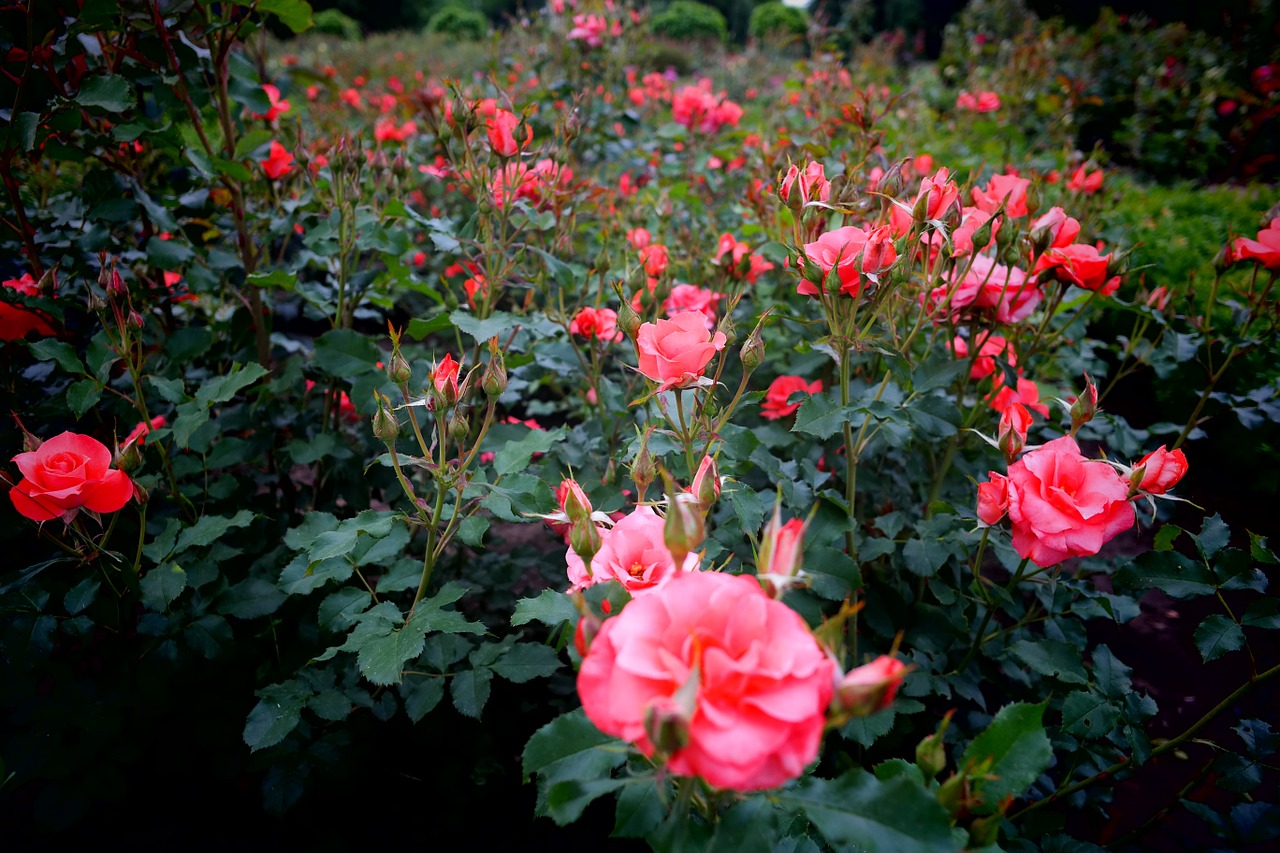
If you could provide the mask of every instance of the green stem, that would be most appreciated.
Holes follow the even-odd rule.
[[[992,619],[996,608],[988,599],[988,605],[982,621],[971,645],[961,665],[957,668],[956,672],[964,672],[983,643],[986,630]],[[1006,589],[1011,592],[1021,580],[1024,572],[1029,562],[1029,557],[1024,557]],[[975,566],[975,575],[980,569]]]

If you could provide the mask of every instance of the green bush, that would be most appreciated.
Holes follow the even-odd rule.
[[[349,16],[336,9],[328,9],[314,13],[313,18],[316,32],[327,35],[336,36],[349,41],[356,41],[363,37],[359,23]]]
[[[459,39],[482,40],[488,33],[488,21],[481,12],[455,5],[447,5],[431,16],[426,25],[426,30],[430,32],[450,35]]]
[[[726,19],[722,13],[708,5],[690,0],[675,0],[667,9],[655,15],[651,21],[651,28],[654,34],[680,41],[707,40],[726,41],[728,34]]]
[[[778,0],[771,0],[753,8],[749,21],[749,32],[752,37],[760,39],[770,36],[805,36],[808,26],[808,16],[803,10],[787,6]]]

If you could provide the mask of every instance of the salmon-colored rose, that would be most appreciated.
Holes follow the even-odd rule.
[[[684,312],[669,320],[663,319],[641,325],[637,333],[638,366],[641,373],[660,384],[660,390],[691,385],[701,377],[706,366],[718,351],[722,350],[727,343],[724,332],[708,332],[702,314],[697,312]]]
[[[1113,294],[1119,288],[1119,276],[1108,277],[1108,269],[1112,254],[1101,255],[1095,246],[1083,244],[1073,244],[1060,248],[1052,248],[1042,254],[1037,262],[1035,273],[1047,272],[1059,281],[1076,285],[1084,289],[1097,292],[1105,296]]]
[[[1143,470],[1142,478],[1137,485],[1138,489],[1152,495],[1162,495],[1179,482],[1189,469],[1185,456],[1181,448],[1168,452],[1163,444],[1161,447],[1143,457],[1134,467],[1134,471]]]
[[[93,438],[68,431],[42,443],[37,450],[18,454],[12,459],[24,476],[8,493],[18,512],[31,520],[41,522],[61,517],[69,522],[80,508],[102,513],[119,511],[134,495],[134,486],[127,474],[111,467],[112,453],[107,447]]]
[[[834,684],[834,665],[796,612],[766,595],[755,578],[708,572],[695,572],[675,578],[647,596],[630,601],[618,616],[607,619],[591,643],[578,675],[578,690],[586,715],[602,732],[632,742],[645,755],[652,755],[665,732],[678,731],[681,736],[668,738],[667,770],[676,775],[699,777],[714,788],[744,791],[771,789],[799,776],[817,756]]]
[[[1041,567],[1048,567],[1074,556],[1089,556],[1097,553],[1110,539],[1134,526],[1135,511],[1127,499],[1129,486],[1110,464],[1083,458],[1074,439],[1066,435],[1029,452],[1008,468],[1008,513],[1013,529],[1012,543],[1016,552]]]
[[[698,558],[694,553],[687,554],[679,567],[664,542],[664,520],[649,507],[641,505],[610,528],[600,528],[601,546],[591,559],[589,573],[581,557],[571,549],[566,553],[567,573],[572,584],[571,591],[580,590],[599,582],[617,580],[634,596],[649,592],[679,573],[697,570]]]
[[[1270,222],[1267,228],[1258,232],[1256,241],[1241,237],[1233,241],[1231,249],[1233,258],[1237,260],[1253,260],[1268,269],[1280,269],[1280,216]]]

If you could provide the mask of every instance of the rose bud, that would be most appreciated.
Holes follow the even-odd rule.
[[[456,409],[453,415],[449,422],[449,427],[450,433],[454,440],[460,443],[464,442],[470,432],[470,425],[468,419],[461,409]]]
[[[716,463],[714,457],[708,455],[703,457],[689,490],[694,496],[705,513],[720,496],[721,486]]]
[[[619,288],[619,296],[622,300],[617,313],[617,324],[634,343],[639,330],[643,324],[641,317],[636,311],[629,300],[621,297],[621,293]]]
[[[500,397],[507,387],[508,379],[504,361],[501,351],[497,348],[496,343],[491,341],[490,348],[491,356],[482,374],[480,384],[487,398],[494,399]]]
[[[944,735],[954,713],[954,709],[946,714],[940,724],[936,733],[926,736],[916,747],[916,763],[928,781],[934,778],[946,767],[946,757],[944,747]]]
[[[641,444],[632,462],[630,469],[630,475],[638,490],[637,500],[642,501],[647,488],[658,478],[657,464],[648,450],[648,441],[653,428],[645,432],[641,439]]]
[[[663,531],[663,540],[677,566],[683,565],[685,558],[702,544],[705,538],[704,512],[693,495],[679,491],[673,482],[668,481],[667,492],[669,497],[667,510]]]
[[[1137,464],[1131,477],[1131,491],[1141,491],[1151,495],[1160,495],[1165,493],[1180,481],[1189,468],[1185,456],[1181,449],[1169,451],[1163,446],[1143,457]]]
[[[671,755],[688,745],[690,737],[690,716],[674,697],[661,697],[654,700],[645,708],[644,716],[645,735],[659,754]]]
[[[1090,421],[1097,412],[1097,406],[1098,392],[1095,384],[1085,374],[1086,386],[1083,393],[1074,401],[1070,409],[1072,423],[1070,434],[1074,435],[1082,425]]]
[[[881,226],[868,233],[863,250],[860,271],[868,275],[877,275],[884,272],[896,261],[897,255],[895,246],[889,233],[888,226]]]
[[[892,165],[880,178],[876,187],[877,191],[889,197],[895,197],[902,191],[905,182],[902,174],[904,165],[909,161],[905,158]]]
[[[388,378],[397,385],[403,385],[408,382],[411,377],[412,371],[411,367],[407,361],[398,350],[394,350],[386,371]]]
[[[1008,505],[1008,485],[1006,477],[992,470],[989,474],[990,480],[979,484],[977,488],[978,501],[977,506],[977,515],[981,527],[990,527],[1000,522],[1007,515]]]
[[[561,499],[561,506],[569,520],[574,523],[584,520],[590,520],[593,510],[591,503],[581,486],[573,479],[565,478],[557,490],[558,495]]]
[[[391,446],[398,437],[400,430],[398,420],[387,398],[377,394],[378,408],[372,419],[372,429],[376,438]]]
[[[602,626],[602,621],[592,614],[584,614],[579,620],[575,630],[574,645],[580,656],[585,657],[592,641]]]
[[[1003,410],[1000,417],[997,435],[999,448],[1004,454],[1010,465],[1026,444],[1027,432],[1032,423],[1032,415],[1022,403],[1012,403]]]
[[[774,515],[762,533],[761,545],[757,558],[757,571],[767,591],[775,598],[779,598],[790,581],[800,576],[803,559],[802,541],[806,525],[798,519],[791,519],[782,524],[779,509],[775,506]]]
[[[604,544],[599,530],[593,521],[588,517],[576,522],[571,526],[569,536],[569,544],[571,548],[581,559],[586,569],[587,575],[591,574],[591,561]]]
[[[431,382],[438,398],[437,407],[442,409],[455,405],[459,397],[458,377],[459,371],[459,364],[453,359],[451,354],[447,354],[433,369],[431,373]]]
[[[905,664],[890,656],[885,655],[851,671],[840,680],[836,688],[837,701],[842,709],[854,717],[867,716],[889,707],[902,681],[906,668]]]

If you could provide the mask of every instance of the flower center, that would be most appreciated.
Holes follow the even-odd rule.
[[[641,577],[645,571],[645,567],[639,560],[635,560],[627,570],[629,575],[635,578]]]

